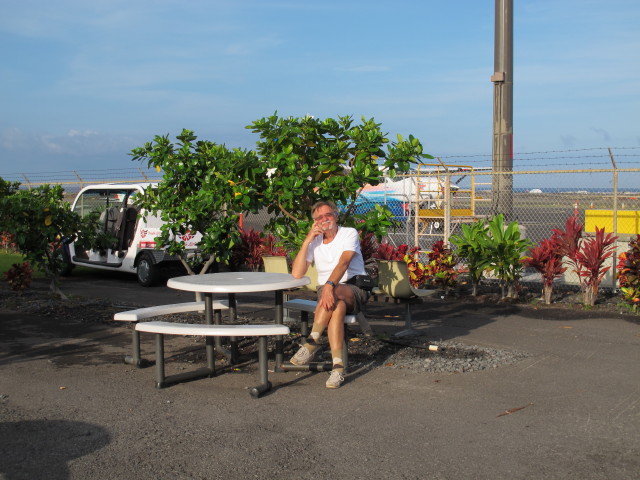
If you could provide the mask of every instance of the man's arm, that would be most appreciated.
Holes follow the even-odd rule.
[[[309,247],[314,238],[323,233],[322,231],[315,221],[310,230],[305,238],[299,251],[294,260],[291,273],[294,278],[302,278],[306,273],[310,264],[306,259]]]

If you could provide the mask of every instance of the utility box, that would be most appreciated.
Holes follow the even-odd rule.
[[[617,210],[617,229],[614,231],[613,218],[614,210],[587,209],[585,212],[585,219],[584,232],[595,233],[597,227],[604,230],[608,233],[614,232],[618,235],[623,234],[629,234],[634,235],[640,233],[640,210]]]

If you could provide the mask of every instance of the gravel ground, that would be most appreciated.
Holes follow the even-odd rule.
[[[502,350],[476,345],[468,345],[457,342],[439,340],[422,336],[415,336],[394,338],[384,335],[365,336],[356,329],[351,329],[349,333],[350,364],[352,369],[391,368],[420,372],[443,373],[465,373],[495,368],[515,363],[529,356],[526,352]],[[0,309],[9,310],[44,316],[54,320],[71,320],[80,324],[103,323],[117,323],[112,321],[115,312],[138,307],[134,305],[115,304],[106,300],[91,300],[79,298],[72,298],[65,301],[33,291],[27,291],[18,296],[5,292],[0,298]],[[293,355],[302,340],[297,324],[291,324],[292,333],[285,341],[285,355]],[[247,360],[257,351],[256,339],[244,339],[239,344],[241,360]],[[163,317],[169,321],[198,323],[203,320],[196,314],[177,314]],[[269,323],[272,317],[260,315],[246,316],[241,314],[238,318],[238,323]],[[205,361],[203,348],[183,354],[183,361],[193,363]],[[217,360],[221,367],[227,366],[225,358],[220,355]],[[328,345],[323,345],[325,358],[330,356]]]

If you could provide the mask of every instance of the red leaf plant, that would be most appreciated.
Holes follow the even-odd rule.
[[[579,274],[584,283],[583,295],[585,305],[594,306],[600,284],[605,274],[612,267],[603,265],[606,260],[614,255],[615,247],[615,242],[618,237],[610,233],[605,235],[605,231],[596,227],[596,233],[594,237],[589,237],[584,239],[579,250],[576,255],[580,269]]]
[[[376,256],[375,256],[379,246],[377,239],[374,233],[372,232],[362,230],[359,232],[360,242],[360,246],[366,272],[375,277],[378,275],[377,264],[375,260]]]
[[[553,235],[557,240],[559,248],[559,252],[563,257],[567,257],[574,268],[574,270],[578,270],[577,258],[577,254],[580,248],[580,241],[582,237],[583,224],[579,222],[576,216],[571,216],[567,219],[564,231],[557,229],[552,229]]]
[[[604,230],[597,227],[595,236],[582,239],[582,225],[574,215],[567,219],[565,231],[554,229],[553,232],[559,242],[560,252],[564,256],[571,269],[578,277],[583,297],[583,304],[590,306],[595,305],[599,286],[605,274],[612,267],[603,267],[604,262],[613,255],[615,248],[614,244],[618,237],[611,234],[605,234]]]
[[[443,289],[447,292],[452,287],[456,285],[458,272],[455,268],[458,262],[457,258],[453,254],[452,250],[445,245],[443,240],[439,240],[434,243],[431,251],[427,252],[429,263],[424,267],[424,275],[429,278],[434,285]]]
[[[405,243],[396,247],[384,242],[379,245],[377,250],[374,255],[375,259],[394,261],[406,261],[409,273],[409,277],[411,285],[417,288],[421,288],[425,283],[427,279],[427,273],[424,266],[418,261],[418,253],[419,249],[417,246],[410,249]]]
[[[537,245],[529,249],[530,256],[524,259],[524,263],[528,266],[533,268],[541,274],[543,282],[543,297],[546,304],[550,304],[553,290],[553,283],[554,279],[560,276],[565,272],[567,268],[563,266],[563,256],[560,250],[560,242],[555,234],[549,239],[544,239]]]
[[[375,252],[374,257],[375,258],[383,260],[392,260],[396,261],[403,260],[408,250],[408,245],[402,244],[396,247],[383,241],[378,247],[377,251]]]
[[[409,275],[410,284],[415,288],[422,288],[429,278],[429,273],[424,265],[419,262],[419,247],[412,247],[405,255],[403,259],[407,264]]]
[[[623,252],[618,256],[619,262],[617,266],[618,272],[618,281],[624,300],[630,304],[636,313],[640,306],[640,233],[634,239],[630,241],[626,252]]]
[[[261,256],[287,256],[286,251],[283,246],[278,244],[275,236],[271,232],[263,238],[262,243],[262,247]]]
[[[33,270],[29,262],[20,263],[12,264],[11,268],[6,272],[3,273],[13,291],[20,292],[30,287],[32,279]]]
[[[261,232],[254,230],[251,226],[248,230],[240,229],[240,242],[233,247],[229,263],[232,270],[239,270],[244,264],[252,271],[258,271],[262,263],[263,247],[263,240]]]

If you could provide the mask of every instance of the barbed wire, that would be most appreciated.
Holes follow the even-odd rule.
[[[571,165],[585,169],[598,167],[613,168],[611,162],[611,154],[618,166],[640,165],[640,147],[599,147],[559,150],[551,150],[515,153],[513,157],[514,170],[516,171],[521,167],[531,168],[528,166],[535,163],[535,167],[541,169],[552,167],[567,166],[566,160],[574,160]],[[2,173],[0,177],[5,180],[32,183],[82,183],[95,182],[97,178],[104,182],[135,178],[139,181],[157,181],[161,178],[161,174],[153,169],[149,169],[138,167],[78,170]],[[491,166],[493,162],[493,156],[487,152],[477,154],[451,155],[435,156],[442,161],[460,160],[475,166]],[[602,154],[586,154],[585,152],[597,152]],[[601,159],[597,163],[592,159]],[[468,159],[475,159],[472,163]]]

